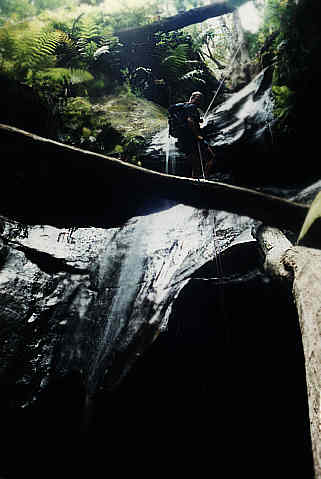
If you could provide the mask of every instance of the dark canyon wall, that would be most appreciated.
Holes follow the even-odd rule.
[[[79,169],[66,167],[66,176],[60,160],[61,182],[53,161],[30,161],[27,169],[21,148],[4,137],[2,149],[11,162],[4,162],[7,184],[1,194],[1,352],[1,409],[4,455],[1,472],[4,476],[17,478],[27,474],[35,477],[80,476],[100,477],[101,471],[122,474],[123,468],[129,464],[131,471],[147,477],[156,470],[167,473],[204,475],[209,469],[215,472],[224,467],[222,477],[233,477],[240,471],[250,477],[260,477],[265,471],[272,477],[286,477],[302,470],[301,477],[313,477],[303,353],[296,312],[289,292],[274,284],[265,273],[253,230],[258,224],[258,220],[216,209],[180,203],[171,198],[138,192],[137,197],[130,194],[136,186],[127,178],[122,184],[120,167],[109,184],[101,181],[102,164],[92,162],[91,185],[86,184],[84,161],[79,163]],[[209,117],[208,126],[213,120],[212,141],[222,157],[235,150],[228,171],[238,160],[237,151],[252,151],[247,164],[250,171],[257,148],[267,156],[270,147],[264,143],[270,118],[269,85],[261,75],[253,84],[223,105]],[[46,159],[52,145],[41,144],[40,158]],[[217,132],[219,119],[225,125]],[[72,163],[78,155],[74,149]]]

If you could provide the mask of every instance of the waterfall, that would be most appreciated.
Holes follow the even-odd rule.
[[[169,172],[169,165],[170,143],[170,138],[169,131],[167,134],[166,152],[165,163],[165,171],[167,175]],[[167,127],[167,132],[168,130],[168,128]]]
[[[194,208],[161,198],[145,198],[139,210],[124,219],[118,204],[109,202],[103,189],[94,208],[105,208],[100,220],[101,228],[77,228],[69,242],[61,229],[45,225],[29,225],[27,235],[22,233],[23,228],[2,218],[1,268],[0,273],[3,334],[1,355],[3,386],[2,400],[4,448],[3,455],[7,470],[18,469],[14,479],[37,472],[33,458],[43,456],[51,468],[61,469],[63,461],[51,461],[54,455],[68,459],[71,474],[77,475],[86,460],[90,478],[94,467],[118,473],[126,460],[134,473],[150,472],[155,463],[167,473],[186,475],[194,468],[199,477],[216,467],[227,478],[242,474],[255,478],[264,465],[272,478],[276,470],[285,478],[301,469],[301,477],[311,479],[308,470],[310,457],[303,356],[293,301],[287,301],[280,285],[274,285],[262,270],[262,262],[253,233],[254,220],[222,211]],[[247,86],[209,114],[207,126],[210,142],[218,154],[218,165],[247,173],[272,158],[263,141],[272,115],[269,100],[270,84],[265,70]],[[166,129],[153,138],[148,151],[153,168],[178,175],[185,161],[170,140]],[[88,430],[88,444],[79,433],[79,410]],[[86,185],[86,180],[77,184],[79,172],[73,167],[70,177],[77,185]],[[109,214],[118,220],[108,227]],[[38,477],[48,475],[41,466]],[[199,181],[197,189],[207,185]],[[69,452],[74,445],[75,455]]]

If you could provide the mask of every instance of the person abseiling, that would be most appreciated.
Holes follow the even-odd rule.
[[[178,139],[177,146],[185,155],[191,166],[191,177],[198,178],[204,173],[207,178],[213,166],[215,155],[213,151],[204,139],[200,126],[201,120],[198,108],[201,102],[203,96],[201,92],[196,91],[191,94],[189,101],[185,103],[179,103],[169,107],[169,134]],[[203,160],[205,164],[202,166]]]

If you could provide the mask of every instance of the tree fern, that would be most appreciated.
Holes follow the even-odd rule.
[[[85,17],[83,12],[69,25],[66,23],[54,21],[51,26],[56,30],[64,31],[67,36],[69,41],[64,43],[64,48],[59,47],[56,52],[58,55],[57,66],[70,67],[77,68],[83,66],[84,63],[88,65],[99,58],[103,54],[108,54],[114,52],[120,44],[118,38],[114,36],[112,30],[104,25],[97,23],[97,19],[90,17]]]
[[[33,40],[35,36],[35,31],[29,31],[22,35],[20,30],[9,25],[0,29],[0,49],[1,67],[7,74],[12,75],[19,80],[24,80],[29,69],[29,64],[31,57],[31,50],[33,46]]]
[[[77,69],[70,69],[69,72],[70,80],[73,85],[79,84],[82,83],[86,83],[93,80],[94,79],[93,75],[89,72],[85,70]]]
[[[180,81],[189,81],[205,84],[205,82],[202,77],[203,73],[202,70],[196,69],[194,67],[200,64],[197,60],[189,60],[189,56],[190,46],[187,44],[178,44],[175,48],[171,48],[167,50],[168,54],[162,61],[162,66],[167,70],[163,73],[165,77],[174,78]]]
[[[3,27],[0,31],[0,63],[1,67],[3,67],[4,61],[7,60],[12,60],[14,57],[16,53],[17,49],[17,45],[13,34]]]
[[[186,64],[188,60],[188,56],[189,46],[186,44],[181,44],[174,48],[169,48],[167,56],[162,60],[162,64],[166,69],[169,74],[175,76],[181,72],[182,68],[186,67]]]
[[[87,40],[92,40],[100,34],[100,32],[97,24],[90,18],[86,17],[81,19],[79,22],[79,34],[78,32],[79,37],[84,39]]]
[[[38,77],[49,78],[52,80],[57,82],[65,80],[69,82],[73,85],[84,83],[88,82],[94,79],[93,75],[89,72],[85,70],[80,69],[64,68],[49,68],[38,73]]]
[[[65,56],[68,52],[70,57],[78,57],[79,53],[76,48],[74,42],[68,33],[60,30],[44,31],[36,34],[29,38],[28,42],[30,46],[27,64],[29,68],[29,72],[27,78],[27,83],[31,85],[38,86],[41,90],[44,81],[60,84],[66,82],[71,85],[75,85],[87,82],[93,80],[94,76],[84,68],[59,67],[57,64],[57,55],[63,52]]]
[[[68,35],[64,32],[58,30],[54,30],[56,31],[42,32],[34,37],[32,46],[30,52],[30,57],[29,64],[30,68],[43,68],[43,65],[48,61],[51,63],[50,59],[55,53],[58,46],[64,43],[70,43],[70,39]]]

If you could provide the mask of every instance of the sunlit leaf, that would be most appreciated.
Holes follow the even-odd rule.
[[[320,191],[315,198],[311,205],[307,215],[304,222],[298,238],[298,242],[300,242],[305,236],[308,232],[312,225],[317,219],[321,217],[321,191]]]

